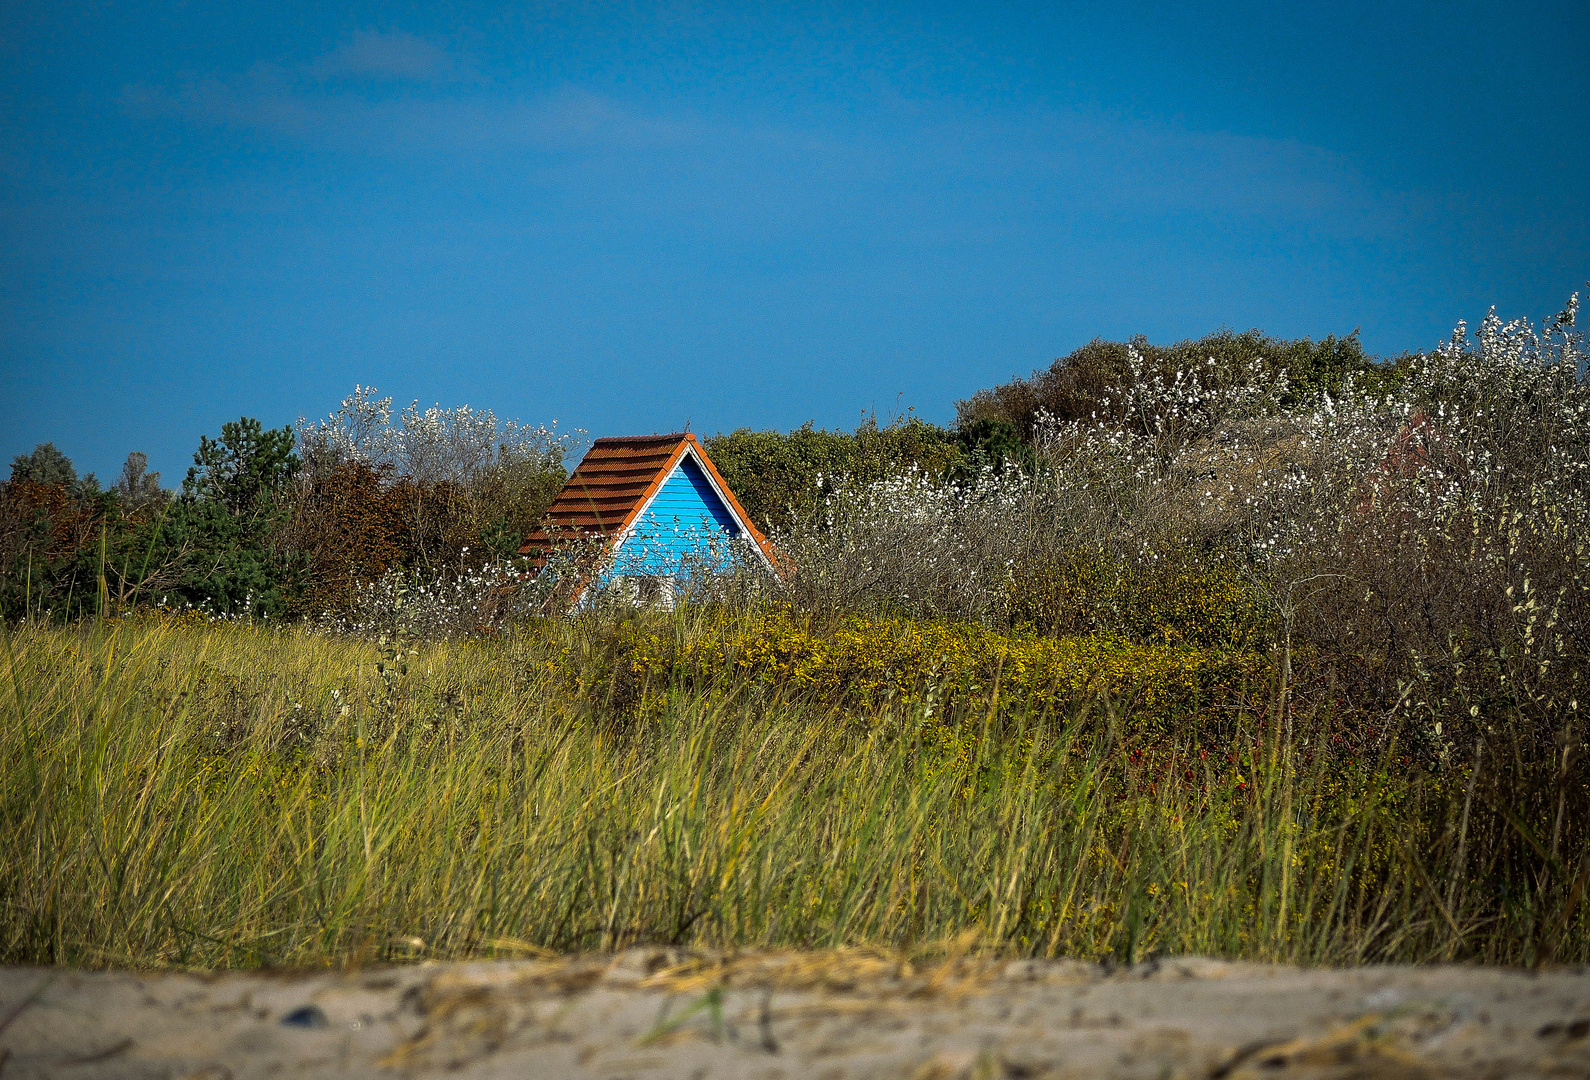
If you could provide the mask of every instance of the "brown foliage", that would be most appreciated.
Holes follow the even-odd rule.
[[[378,578],[388,570],[404,564],[409,545],[409,489],[386,482],[381,472],[362,461],[348,462],[318,477],[304,474],[283,539],[285,545],[302,553],[309,562],[301,605],[307,613],[347,607],[356,584]]]
[[[300,553],[307,561],[304,590],[295,607],[304,614],[348,610],[358,586],[376,580],[392,570],[415,571],[428,577],[474,568],[516,547],[545,509],[565,478],[561,470],[518,471],[493,469],[468,484],[421,482],[360,461],[350,461],[318,474],[302,473],[292,504],[292,515],[278,541],[285,549]]]
[[[40,528],[48,533],[44,555],[49,560],[69,558],[96,540],[105,522],[105,514],[95,501],[76,499],[61,486],[18,479],[0,485],[0,536],[4,536],[4,550],[10,554],[14,542],[23,543]]]

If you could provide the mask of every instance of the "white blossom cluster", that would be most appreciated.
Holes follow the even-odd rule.
[[[352,604],[346,611],[326,611],[313,624],[323,632],[373,638],[383,635],[426,640],[459,639],[494,632],[535,613],[539,597],[526,587],[524,573],[517,568],[498,561],[429,580],[394,568],[378,579],[356,586]]]
[[[321,475],[354,460],[426,483],[467,484],[492,468],[520,466],[542,469],[561,466],[584,432],[559,433],[556,424],[529,426],[511,420],[501,423],[491,410],[476,411],[466,405],[453,408],[432,407],[421,410],[416,400],[394,422],[391,396],[378,398],[375,387],[358,386],[329,417],[315,422],[300,417],[296,429],[300,454],[310,475]]]
[[[1214,430],[1221,423],[1276,413],[1289,387],[1287,372],[1269,370],[1262,360],[1255,358],[1246,367],[1230,372],[1220,370],[1212,356],[1204,369],[1179,369],[1167,380],[1165,373],[1154,369],[1135,348],[1128,347],[1129,384],[1124,388],[1121,415],[1125,416],[1127,429],[1160,442],[1183,442]],[[1109,410],[1110,398],[1101,403]]]
[[[925,615],[986,619],[996,616],[1022,536],[1016,518],[1030,512],[1036,483],[1017,470],[985,468],[967,483],[947,484],[916,469],[863,485],[852,485],[847,478],[831,479],[818,519],[776,539],[796,568],[789,582],[800,597],[849,608],[895,607]]]
[[[1132,382],[1101,416],[1074,422],[1039,421],[1036,473],[985,471],[968,483],[908,473],[866,485],[830,481],[819,516],[779,538],[798,566],[796,589],[841,607],[896,606],[918,613],[981,619],[999,618],[1013,567],[1067,552],[1099,555],[1115,562],[1157,560],[1172,552],[1229,561],[1258,585],[1277,591],[1305,578],[1349,579],[1376,550],[1486,569],[1499,590],[1540,591],[1542,562],[1565,569],[1580,588],[1590,507],[1590,394],[1583,338],[1574,329],[1578,296],[1538,334],[1526,321],[1503,323],[1492,312],[1471,339],[1462,325],[1439,349],[1406,364],[1394,391],[1377,398],[1349,382],[1337,393],[1282,407],[1290,386],[1286,374],[1255,365],[1245,372],[1221,372],[1215,365],[1161,376],[1131,353]]]

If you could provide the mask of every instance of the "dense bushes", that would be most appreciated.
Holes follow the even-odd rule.
[[[1384,754],[1394,769],[1462,790],[1466,815],[1485,799],[1484,837],[1498,889],[1544,890],[1562,904],[1590,879],[1590,762],[1580,710],[1590,669],[1590,449],[1590,387],[1573,303],[1542,331],[1488,317],[1472,338],[1463,328],[1434,353],[1402,361],[1393,380],[1378,373],[1304,391],[1259,356],[1240,379],[1217,360],[1166,371],[1128,348],[1124,381],[1096,383],[1098,409],[1068,420],[1039,413],[1033,423],[1034,469],[992,470],[956,485],[922,474],[830,488],[818,511],[778,538],[798,566],[786,592],[804,610],[976,621],[994,629],[1028,626],[1052,635],[1246,649],[1267,659],[1272,678],[1260,712],[1289,727],[1331,717],[1332,736],[1354,756]]]
[[[548,429],[501,425],[490,412],[412,406],[394,423],[390,399],[359,387],[329,419],[270,431],[250,417],[225,424],[218,438],[203,437],[180,494],[164,492],[142,453],[131,454],[116,487],[102,492],[91,476],[79,482],[70,462],[48,443],[13,463],[11,480],[0,487],[0,615],[69,616],[120,611],[136,603],[195,609],[217,616],[329,618],[347,623],[365,585],[397,575],[420,588],[511,556],[567,477],[562,460],[571,440]]]
[[[1055,633],[1097,632],[1144,640],[1309,647],[1365,709],[1471,709],[1433,690],[1488,664],[1507,668],[1506,695],[1518,705],[1576,700],[1590,613],[1582,535],[1590,520],[1590,444],[1582,433],[1589,399],[1573,305],[1541,333],[1489,317],[1472,340],[1463,329],[1440,349],[1359,381],[1356,343],[1315,348],[1303,384],[1275,363],[1303,346],[1219,335],[1225,354],[1197,361],[1191,346],[1161,351],[1157,360],[1127,346],[1120,379],[1094,368],[1094,411],[1069,419],[1040,412],[1031,422],[1036,468],[993,470],[953,485],[924,472],[831,486],[817,511],[780,537],[800,569],[788,587],[801,606],[973,619],[995,627],[1026,624]],[[1233,366],[1238,344],[1250,353],[1245,370]],[[1187,366],[1166,371],[1162,362],[1176,356]]]
[[[865,482],[876,481],[914,467],[938,476],[954,468],[964,456],[954,434],[909,415],[879,426],[875,416],[865,419],[852,433],[818,430],[811,423],[789,433],[743,429],[705,439],[706,451],[749,515],[764,530],[781,530],[814,512],[822,498],[823,484],[845,478]]]
[[[1173,552],[1162,559],[1116,564],[1103,555],[1088,560],[1075,554],[1060,558],[1041,555],[1026,559],[1012,569],[1007,612],[1009,625],[1034,628],[1058,636],[1091,633],[1105,626],[1126,640],[1240,649],[1264,645],[1274,616],[1265,598],[1228,562],[1198,558],[1193,552]]]
[[[734,432],[707,440],[708,450],[751,514],[770,529],[792,572],[761,586],[805,613],[970,621],[992,628],[1208,648],[1275,650],[1288,681],[1292,662],[1364,715],[1392,713],[1418,727],[1421,750],[1444,761],[1464,752],[1477,717],[1498,709],[1555,732],[1554,708],[1579,699],[1590,610],[1583,571],[1590,498],[1581,349],[1571,307],[1542,333],[1493,318],[1430,353],[1384,367],[1364,355],[1355,338],[1292,342],[1227,332],[1165,348],[1094,342],[1041,374],[963,401],[956,433],[907,416],[883,426],[870,419],[854,431]],[[392,410],[391,400],[359,387],[330,418],[273,432],[246,418],[203,440],[180,497],[159,497],[137,459],[108,493],[47,445],[17,463],[0,499],[5,610],[77,614],[149,600],[226,614],[335,616],[337,626],[381,625],[378,597],[433,595],[439,578],[477,573],[495,594],[515,580],[482,570],[509,557],[563,481],[567,438],[465,409]]]
[[[1053,362],[1049,369],[978,393],[956,405],[959,425],[964,429],[979,422],[999,421],[1010,424],[1028,444],[1035,441],[1041,416],[1064,422],[1097,419],[1123,424],[1128,418],[1123,389],[1144,373],[1169,377],[1177,372],[1198,371],[1211,386],[1251,382],[1256,377],[1272,380],[1284,372],[1290,387],[1281,399],[1284,406],[1305,405],[1322,393],[1337,395],[1346,381],[1352,378],[1360,389],[1385,390],[1395,386],[1401,365],[1377,363],[1363,351],[1355,333],[1345,338],[1326,337],[1323,341],[1274,339],[1253,329],[1240,334],[1222,330],[1204,338],[1164,347],[1152,345],[1139,336],[1126,343],[1096,340]]]
[[[1143,726],[1135,734],[1213,735],[1213,728],[1235,708],[1266,697],[1274,678],[1264,657],[1248,652],[1167,644],[1149,645],[1092,635],[1057,639],[1030,633],[997,633],[973,624],[848,617],[827,628],[782,607],[754,613],[750,618],[710,616],[684,636],[647,622],[626,625],[617,637],[620,673],[637,678],[655,693],[688,687],[776,683],[782,693],[858,709],[893,708],[931,716],[964,709],[968,701],[984,701],[997,690],[1002,707],[1016,715],[1068,714],[1084,701],[1109,700]]]

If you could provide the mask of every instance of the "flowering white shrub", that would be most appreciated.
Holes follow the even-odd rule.
[[[850,609],[886,608],[996,622],[1005,617],[1014,573],[1085,564],[1118,576],[1169,561],[1220,567],[1242,578],[1271,608],[1288,643],[1295,629],[1322,654],[1356,658],[1340,690],[1430,716],[1479,715],[1497,694],[1544,709],[1590,672],[1585,649],[1590,637],[1590,391],[1575,298],[1541,331],[1489,315],[1471,339],[1464,326],[1432,353],[1405,363],[1389,392],[1369,395],[1348,380],[1338,393],[1284,406],[1288,377],[1256,365],[1241,378],[1197,370],[1152,375],[1134,352],[1124,408],[1104,410],[1115,420],[1039,421],[1035,473],[986,472],[966,484],[912,472],[867,485],[831,483],[819,513],[779,539],[798,568],[790,588],[803,603]],[[1110,611],[1098,610],[1095,629],[1120,629]]]
[[[428,579],[393,569],[377,580],[357,585],[350,609],[324,612],[314,623],[321,631],[374,638],[383,636],[429,640],[468,638],[498,631],[538,612],[538,596],[533,588],[527,588],[524,571],[506,563],[489,563],[479,567]]]
[[[1151,367],[1135,347],[1128,349],[1129,383],[1124,387],[1121,414],[1126,418],[1125,429],[1152,439],[1162,446],[1173,447],[1209,433],[1222,424],[1278,412],[1290,384],[1285,370],[1272,371],[1258,358],[1233,371],[1221,370],[1212,356],[1205,367],[1179,370],[1170,377]],[[1046,436],[1044,429],[1054,425],[1040,421],[1039,441]],[[1110,412],[1110,398],[1101,403]]]
[[[446,409],[437,405],[421,411],[417,401],[407,407],[394,425],[391,397],[378,397],[375,387],[357,386],[334,413],[319,422],[300,418],[297,427],[299,451],[309,472],[320,476],[347,462],[358,461],[422,482],[466,485],[491,469],[505,467],[558,468],[584,432],[559,433],[556,424],[531,426],[512,421],[500,422],[491,410],[474,411],[467,405]]]
[[[374,465],[387,463],[392,413],[392,397],[378,398],[376,388],[356,385],[352,394],[343,399],[338,410],[325,419],[313,422],[301,416],[295,426],[298,451],[306,470],[313,475],[324,475],[349,462],[358,461]]]
[[[1018,519],[1030,514],[1039,484],[1015,469],[996,471],[988,467],[964,485],[950,484],[915,469],[862,486],[834,480],[816,519],[775,538],[796,568],[788,585],[804,603],[854,609],[896,608],[928,616],[949,616],[987,620],[999,618],[1010,571],[1018,554],[1023,532]]]
[[[596,583],[586,599],[591,602],[671,609],[677,603],[720,603],[748,601],[764,594],[771,582],[765,563],[750,537],[730,536],[708,521],[692,524],[676,521],[667,524],[657,523],[630,536],[617,550],[602,549],[578,561],[565,557],[563,573],[575,572]],[[549,568],[555,575],[561,568]]]

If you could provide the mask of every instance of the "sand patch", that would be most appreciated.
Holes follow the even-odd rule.
[[[618,955],[419,965],[339,973],[226,973],[210,975],[10,969],[0,971],[0,1077],[142,1078],[361,1077],[823,1077],[971,1078],[975,1077],[1218,1078],[1290,1078],[1590,1077],[1590,973],[1579,969],[1535,973],[1464,967],[1372,967],[1331,971],[1182,958],[1112,970],[1078,962],[1000,961],[963,957],[919,965],[873,950],[728,955],[638,948]]]

